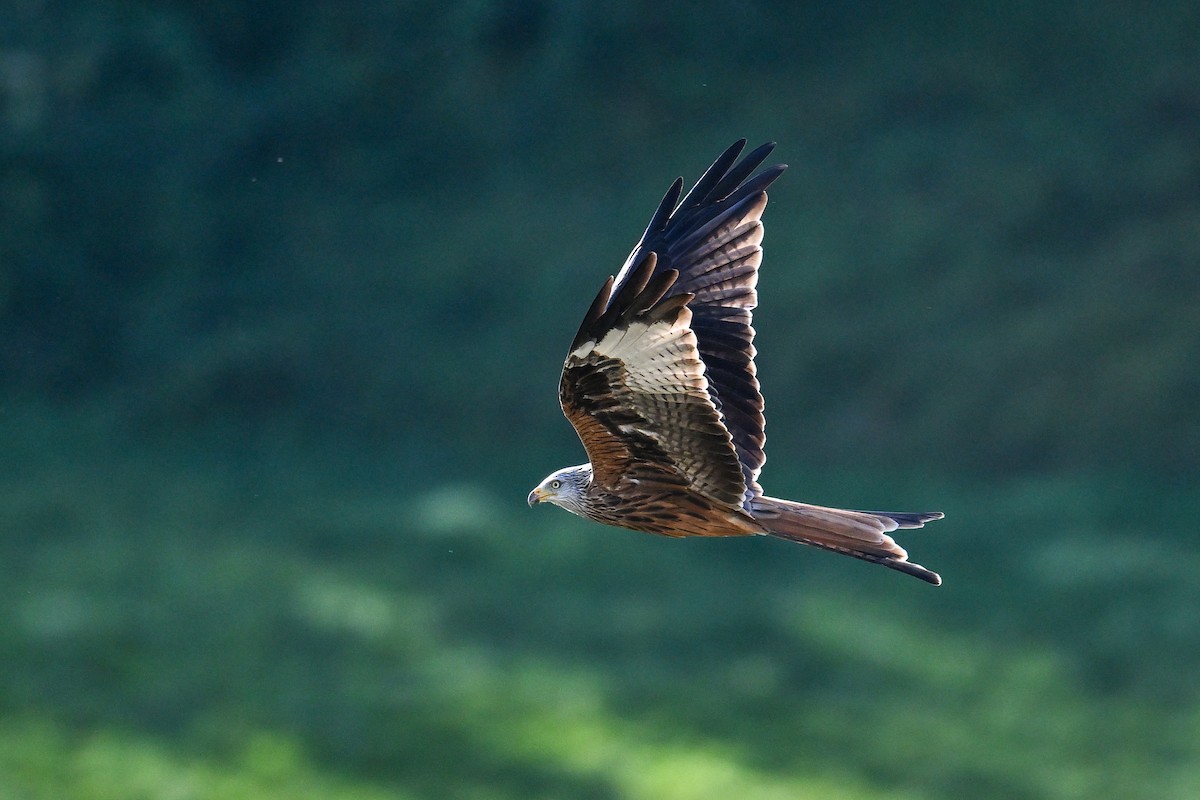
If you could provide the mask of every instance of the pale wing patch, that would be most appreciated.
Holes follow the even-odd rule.
[[[650,437],[662,450],[696,491],[722,503],[740,505],[744,491],[741,470],[730,436],[710,398],[704,365],[698,356],[696,336],[690,328],[691,312],[684,306],[673,320],[663,320],[648,324],[635,320],[624,327],[608,331],[598,342],[587,342],[572,351],[567,364],[589,362],[620,364],[621,387],[613,389],[615,395],[635,413],[638,421],[622,421],[612,427],[623,434]]]
[[[690,329],[691,311],[684,306],[673,322],[663,321],[649,324],[639,321],[632,322],[627,326],[610,329],[598,342],[594,339],[585,342],[570,352],[571,357],[583,358],[593,353],[603,357],[609,357],[627,360],[641,353],[648,353],[651,358],[641,357],[642,361],[649,363],[652,358],[660,355],[656,350],[681,339],[695,352],[696,342],[694,334]],[[701,372],[704,366],[700,363]]]

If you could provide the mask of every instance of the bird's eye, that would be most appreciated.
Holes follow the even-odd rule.
[[[561,481],[556,479],[550,482],[550,488],[556,490],[561,487]]]

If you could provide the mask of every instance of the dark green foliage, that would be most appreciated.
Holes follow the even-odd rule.
[[[1195,77],[1172,59],[1192,40],[1186,6],[1141,23],[1157,33],[1094,26],[1080,11],[1052,12],[1064,30],[1027,43],[1009,40],[1027,19],[948,19],[927,33],[921,18],[838,20],[838,13],[746,11],[722,28],[720,59],[697,64],[709,16],[565,9],[548,3],[458,11],[226,5],[64,10],[56,21],[29,13],[10,35],[0,225],[5,269],[2,364],[8,385],[48,399],[106,397],[125,406],[132,430],[159,430],[286,417],[305,434],[355,436],[364,442],[407,443],[431,404],[470,421],[488,401],[517,420],[495,441],[501,453],[553,434],[559,423],[527,398],[545,395],[569,331],[605,274],[616,268],[675,174],[695,176],[734,134],[776,138],[793,169],[772,191],[759,323],[775,453],[798,447],[827,461],[867,445],[892,460],[922,450],[942,469],[1069,467],[1104,453],[1140,467],[1192,468],[1200,432],[1190,408],[1200,338],[1190,320],[1200,289],[1194,228],[1199,198]],[[765,68],[762,24],[812,37],[811,47],[779,50]],[[909,36],[937,36],[920,58],[905,50]],[[469,443],[485,431],[467,421],[450,436]],[[653,103],[639,106],[638,93],[657,87]],[[942,448],[969,435],[971,448]]]

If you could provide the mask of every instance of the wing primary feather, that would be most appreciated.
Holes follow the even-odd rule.
[[[594,299],[584,317],[571,346],[572,351],[589,338],[589,332],[593,325],[602,315],[609,301],[614,281],[614,277],[610,275]]]
[[[625,313],[650,280],[657,262],[657,254],[652,251],[647,253],[632,272],[625,278],[614,296],[610,297],[614,280],[610,278],[594,302],[572,345],[572,351],[588,340],[601,338],[604,332],[612,328],[618,319],[622,318]],[[601,297],[607,305],[601,308]]]
[[[718,200],[723,199],[734,191],[742,181],[748,177],[770,154],[776,146],[776,142],[769,142],[762,145],[746,156],[724,176],[722,180],[712,189],[712,197]]]
[[[657,262],[657,255],[653,250],[644,255],[642,259],[621,285],[608,307],[602,320],[606,327],[609,326],[629,308],[637,297],[646,287],[650,280]]]
[[[623,312],[621,317],[622,321],[630,319],[639,314],[650,310],[671,288],[678,276],[678,271],[671,269],[658,274],[650,281],[636,297],[631,300],[627,308]]]
[[[650,311],[648,317],[654,321],[671,318],[681,309],[694,299],[693,293],[683,293],[678,295],[674,295],[658,302]]]
[[[644,289],[652,276],[657,262],[657,253],[652,251],[647,253],[621,289],[613,305],[623,305],[627,299],[632,300]]]
[[[660,231],[665,227],[672,213],[677,206],[683,187],[683,178],[679,177],[672,184],[664,196],[649,223],[643,236],[643,241],[650,233]]]
[[[738,190],[738,194],[743,197],[755,195],[763,191],[783,173],[787,168],[787,164],[776,164],[767,168],[762,172],[751,179]]]
[[[685,209],[702,204],[709,196],[714,186],[722,182],[726,172],[735,161],[748,141],[744,138],[739,140],[726,149],[713,163],[690,190],[679,205],[679,209]]]

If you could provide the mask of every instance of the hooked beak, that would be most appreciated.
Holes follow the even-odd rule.
[[[533,507],[542,502],[548,497],[548,493],[544,491],[541,487],[538,487],[529,493],[527,500],[529,507]]]

